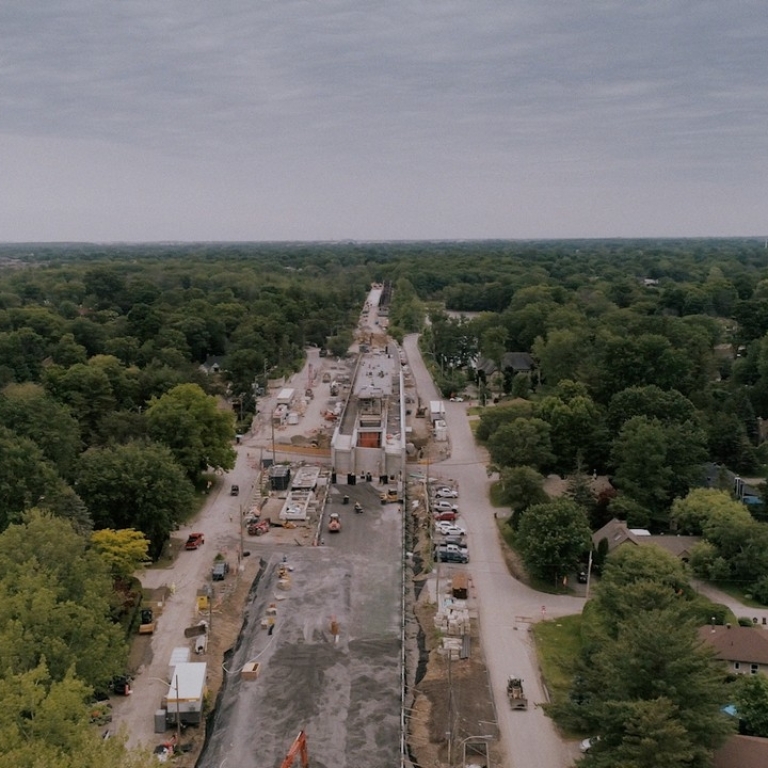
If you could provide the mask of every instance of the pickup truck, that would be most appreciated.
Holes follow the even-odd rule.
[[[185,545],[185,550],[195,550],[204,544],[204,534],[201,532],[196,532],[189,535],[188,539]]]
[[[469,557],[468,549],[458,547],[457,545],[451,544],[452,545],[437,546],[435,549],[435,559],[440,562],[461,563],[469,563]]]

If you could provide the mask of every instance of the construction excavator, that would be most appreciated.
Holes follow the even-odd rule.
[[[296,756],[300,754],[301,764],[301,768],[309,768],[309,761],[307,739],[305,732],[301,730],[293,742],[279,768],[290,768],[293,766]]]

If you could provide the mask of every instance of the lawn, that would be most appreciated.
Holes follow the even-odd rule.
[[[566,700],[570,689],[574,663],[578,657],[582,646],[581,634],[582,616],[577,614],[549,621],[540,622],[534,625],[532,629],[542,675],[552,703],[558,703]]]

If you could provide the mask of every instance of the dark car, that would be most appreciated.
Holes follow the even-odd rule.
[[[441,562],[454,563],[469,563],[469,553],[463,550],[458,552],[439,549],[436,553],[436,559]]]
[[[584,571],[580,571],[577,576],[577,579],[578,583],[582,584],[586,584],[588,580],[588,576],[586,572]]]
[[[229,566],[227,562],[222,560],[215,562],[212,571],[212,580],[216,581],[220,580],[224,580],[229,570]]]
[[[126,696],[130,695],[132,678],[129,675],[115,676],[110,683],[110,687],[114,694]]]
[[[233,496],[238,496],[239,494],[239,485],[235,484],[232,484],[230,490],[230,495]]]

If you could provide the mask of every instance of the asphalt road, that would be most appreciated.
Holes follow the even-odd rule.
[[[466,528],[471,557],[469,569],[474,585],[480,623],[481,641],[497,709],[501,746],[507,757],[505,764],[511,768],[567,768],[579,754],[577,744],[564,741],[538,705],[546,701],[529,629],[537,621],[581,612],[585,600],[579,597],[544,595],[528,588],[510,575],[502,555],[494,509],[489,502],[490,479],[487,473],[488,458],[485,450],[477,445],[470,429],[466,411],[470,403],[446,403],[446,419],[449,429],[451,447],[449,459],[430,466],[429,476],[455,480],[459,490],[460,524]],[[416,335],[405,337],[404,346],[422,401],[439,397],[418,351]],[[529,705],[528,711],[510,711],[506,695],[506,680],[511,673],[522,678]]]

